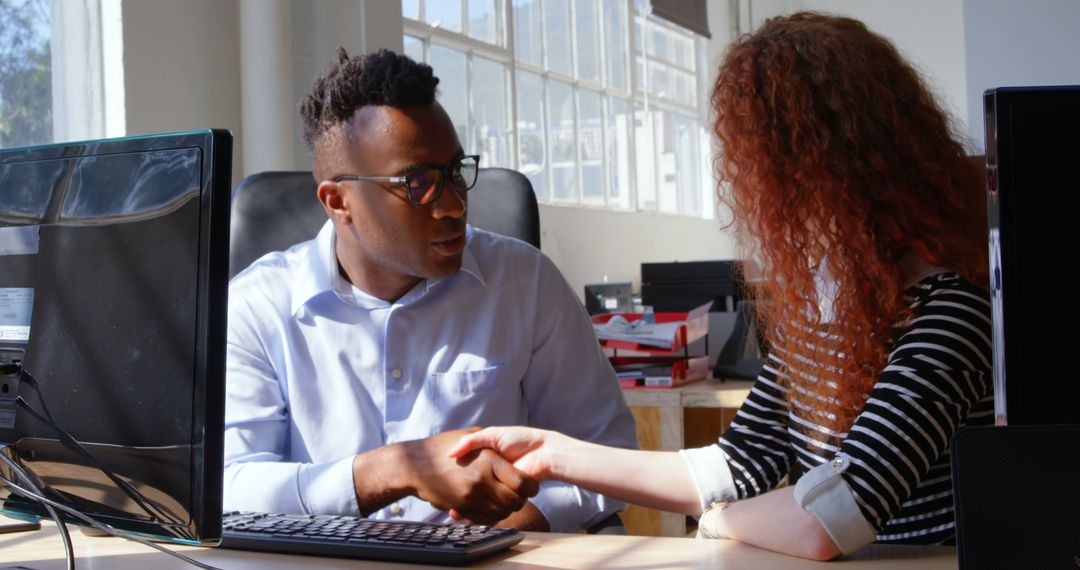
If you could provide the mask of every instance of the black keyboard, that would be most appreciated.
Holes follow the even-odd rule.
[[[228,548],[296,554],[437,564],[460,564],[504,550],[522,541],[525,536],[517,530],[476,525],[459,525],[377,520],[345,516],[273,514],[235,511],[224,514],[221,547]]]

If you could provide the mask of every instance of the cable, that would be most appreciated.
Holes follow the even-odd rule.
[[[61,427],[52,415],[37,380],[26,368],[21,370],[23,379],[35,392],[44,412],[44,417],[33,408],[21,395],[16,398],[16,403],[34,417],[54,430],[60,435],[60,441],[64,446],[78,454],[93,464],[149,515],[154,522],[178,526],[183,523],[171,513],[167,513],[154,506],[153,502],[132,486],[128,482],[117,476],[102,464],[72,436]],[[182,532],[180,538],[193,539],[190,533]]]
[[[38,501],[52,513],[52,506],[94,527],[102,530],[113,536],[134,541],[172,556],[205,570],[222,570],[179,553],[175,552],[144,538],[121,531],[109,525],[95,520],[77,510],[47,498],[38,493],[25,489],[4,476],[0,476],[0,480],[11,489],[26,498]],[[6,464],[22,478],[27,479],[23,471],[22,467],[0,452],[0,460]],[[54,516],[60,525],[61,518]],[[69,565],[70,570],[74,567]]]
[[[64,521],[51,505],[42,502],[43,506],[57,525],[64,545],[65,551],[66,566],[67,570],[75,570],[74,561],[75,560],[74,551],[67,525]],[[0,458],[13,472],[17,477],[22,479],[25,483],[35,491],[40,494],[41,490],[25,471],[19,465],[8,458],[3,452],[9,446],[5,445],[0,445]],[[10,486],[12,486],[11,481],[1,474],[0,479]]]
[[[17,404],[32,416],[57,432],[61,444],[94,465],[97,469],[106,475],[114,484],[147,513],[153,522],[165,525],[180,525],[180,521],[169,513],[165,513],[152,505],[152,501],[145,496],[126,481],[116,475],[103,465],[76,440],[52,420],[41,415],[23,397],[19,396],[15,399]],[[179,538],[191,538],[187,532]]]

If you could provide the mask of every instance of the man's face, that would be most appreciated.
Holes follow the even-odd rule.
[[[338,183],[349,223],[338,223],[337,256],[348,274],[356,281],[355,271],[362,272],[362,282],[393,282],[408,285],[420,279],[449,276],[460,269],[465,242],[466,201],[448,180],[443,183],[442,194],[433,202],[423,206],[411,205],[402,186],[372,181],[343,181]],[[453,125],[441,105],[435,103],[429,107],[404,109],[385,106],[365,106],[356,111],[347,142],[340,147],[345,154],[339,163],[348,171],[326,173],[328,179],[340,175],[382,176],[398,177],[431,167],[443,169],[464,154]]]

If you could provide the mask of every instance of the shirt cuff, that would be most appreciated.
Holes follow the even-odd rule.
[[[679,454],[684,460],[690,471],[699,499],[702,513],[713,503],[723,501],[732,502],[738,500],[737,492],[733,476],[725,455],[716,443],[707,447],[679,450]]]
[[[856,502],[854,494],[849,484],[841,475],[850,466],[851,460],[845,453],[839,453],[830,461],[812,468],[801,477],[794,488],[794,496],[798,505],[817,518],[842,553],[849,554],[876,540],[876,529],[863,515]]]
[[[225,511],[249,511],[275,513],[303,513],[304,510],[298,487],[298,464],[292,463],[254,461],[252,462],[235,462],[225,467],[223,505]]]
[[[353,456],[349,456],[335,462],[301,466],[298,475],[298,486],[305,514],[327,514],[360,516],[353,476]]]
[[[530,500],[546,519],[551,532],[562,533],[572,533],[600,521],[610,515],[625,509],[626,503],[596,493],[584,491],[572,484],[556,481],[541,481],[539,493]]]

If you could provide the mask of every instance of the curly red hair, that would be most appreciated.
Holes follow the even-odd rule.
[[[757,304],[767,339],[778,354],[787,355],[784,373],[795,409],[840,433],[850,428],[885,363],[894,325],[906,317],[901,259],[910,254],[949,269],[984,287],[987,281],[986,220],[978,173],[967,161],[963,147],[953,135],[948,118],[918,75],[891,43],[853,19],[806,12],[768,20],[757,32],[739,39],[728,49],[712,92],[711,103],[716,115],[714,130],[723,147],[717,158],[718,177],[731,192],[719,198],[733,210],[735,228],[762,267],[763,282],[758,293],[769,301]],[[818,333],[825,328],[815,300],[814,266],[825,259],[838,287],[833,306],[837,322],[828,324],[831,342]],[[837,384],[834,400],[814,397],[823,381]]]

